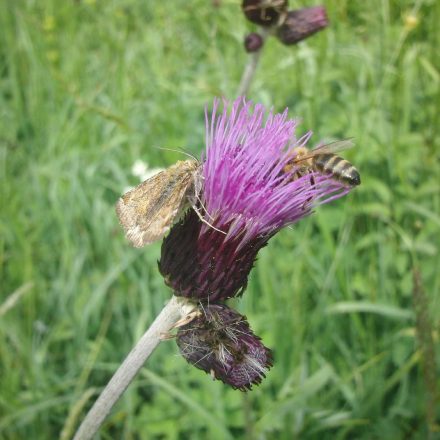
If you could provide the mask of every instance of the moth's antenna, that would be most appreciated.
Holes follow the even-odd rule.
[[[195,156],[190,153],[187,152],[182,149],[177,149],[162,147],[153,147],[162,150],[175,152],[179,153],[184,154],[190,157],[196,161],[198,162],[198,160]]]

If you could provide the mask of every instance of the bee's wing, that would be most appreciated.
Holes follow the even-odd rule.
[[[160,239],[170,228],[173,222],[183,208],[187,201],[187,196],[191,191],[197,166],[196,161],[187,161],[179,162],[138,185],[132,190],[123,195],[116,204],[116,212],[127,237],[134,247],[141,247]]]
[[[348,139],[340,140],[331,142],[326,144],[320,145],[314,148],[311,152],[315,154],[318,153],[335,153],[352,148],[355,146],[354,141],[350,138]]]
[[[355,144],[353,143],[352,139],[346,139],[344,140],[340,140],[320,145],[309,151],[309,153],[301,156],[294,160],[295,163],[299,163],[303,161],[307,160],[313,157],[318,154],[330,153],[334,154],[338,152],[352,148]]]

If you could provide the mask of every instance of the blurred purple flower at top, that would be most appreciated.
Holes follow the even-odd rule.
[[[279,40],[286,45],[292,45],[297,43],[312,35],[328,26],[329,23],[325,7],[321,6],[314,7],[289,11],[285,20],[278,28],[276,34]]]
[[[287,108],[281,115],[266,110],[262,104],[255,105],[240,98],[230,106],[224,101],[223,111],[219,111],[220,100],[215,101],[211,119],[206,113],[206,157],[203,162],[203,179],[200,208],[206,223],[202,223],[193,210],[189,211],[183,220],[176,224],[163,242],[159,268],[167,283],[179,295],[199,300],[220,301],[240,295],[246,287],[248,276],[258,252],[276,232],[310,214],[315,206],[342,196],[350,191],[330,175],[310,171],[298,174],[298,167],[288,166],[296,156],[298,147],[304,147],[311,136],[310,132],[298,139],[295,135],[297,121],[288,119]]]
[[[263,27],[267,27],[271,28],[271,33],[277,37],[284,45],[293,45],[305,39],[328,26],[329,22],[325,6],[318,6],[287,11],[287,0],[244,0],[242,6],[243,11],[247,19]],[[260,49],[262,44],[258,45],[257,49],[251,49],[255,46],[256,36],[255,32],[246,37],[245,44],[245,48],[247,52],[254,52]]]
[[[287,11],[287,0],[242,0],[242,10],[248,20],[263,27],[269,27],[275,25],[284,19]]]

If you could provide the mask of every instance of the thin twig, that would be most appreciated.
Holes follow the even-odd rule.
[[[190,312],[194,307],[186,298],[178,298],[173,296],[160,313],[123,362],[100,395],[86,416],[75,435],[73,440],[89,440],[96,434],[107,416],[120,397],[157,346],[161,340],[162,335],[167,333],[180,318]]]
[[[264,47],[264,43],[269,33],[266,29],[261,29],[260,34],[263,40],[263,46],[257,51],[250,54],[247,65],[245,67],[240,83],[237,94],[237,96],[245,97],[247,94],[252,81],[256,71],[262,51]]]

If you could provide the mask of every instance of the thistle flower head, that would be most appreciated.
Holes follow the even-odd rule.
[[[221,301],[241,294],[246,286],[248,276],[258,252],[276,232],[286,225],[292,224],[311,213],[314,206],[329,201],[346,194],[349,190],[330,175],[317,173],[312,170],[298,173],[300,167],[291,165],[297,155],[298,147],[303,147],[310,138],[310,132],[298,139],[295,135],[297,121],[288,119],[287,110],[280,114],[266,111],[264,106],[239,99],[230,106],[224,101],[223,111],[219,111],[220,101],[215,101],[211,119],[206,114],[206,156],[203,160],[202,185],[199,210],[204,216],[204,224],[192,210],[171,231],[163,243],[159,268],[167,283],[174,290],[175,294],[200,300]]]
[[[177,343],[182,354],[189,363],[211,374],[214,379],[218,379],[234,388],[244,391],[250,389],[253,384],[259,384],[272,364],[272,355],[270,350],[263,345],[259,337],[254,334],[250,328],[246,318],[224,304],[211,304],[204,306],[200,306],[200,312],[197,317],[188,324],[179,328],[177,335]]]
[[[343,195],[348,190],[329,175],[319,175],[313,172],[298,176],[296,168],[287,166],[296,155],[299,147],[303,147],[311,136],[310,132],[298,139],[295,135],[297,121],[288,118],[287,109],[282,113],[276,115],[271,111],[267,112],[263,105],[252,103],[239,98],[232,105],[229,112],[228,104],[224,103],[223,111],[218,115],[219,100],[215,101],[211,119],[206,119],[206,157],[203,168],[203,203],[211,223],[217,228],[226,232],[225,240],[239,238],[242,245],[262,235],[271,235],[286,225],[294,223],[311,213],[313,206]],[[210,227],[205,224],[202,228],[202,234]]]

